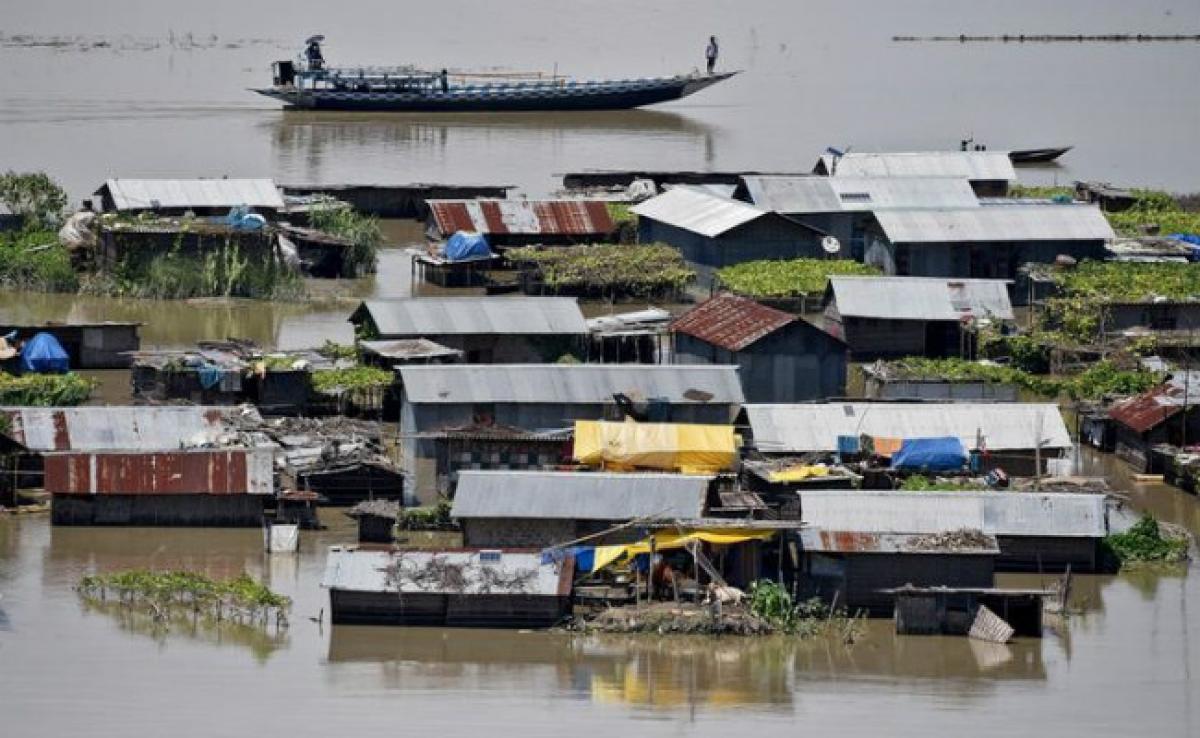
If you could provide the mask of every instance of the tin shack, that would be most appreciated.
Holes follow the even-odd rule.
[[[231,413],[257,413],[243,409],[200,407],[93,407],[69,408],[10,408],[2,411],[7,418],[4,443],[42,465],[42,487],[52,495],[52,522],[56,525],[259,525],[264,502],[274,494],[274,445],[264,439],[239,433]]]
[[[491,246],[501,249],[535,244],[556,245],[611,241],[618,230],[603,200],[548,200],[502,199],[442,200],[428,199],[429,214],[426,223],[426,234],[431,240],[444,241],[458,231],[472,232],[484,235]]]
[[[880,210],[933,208],[964,208],[979,207],[979,201],[967,178],[948,176],[863,177],[851,176],[829,177],[811,175],[748,175],[742,177],[736,196],[763,210],[779,213],[825,232],[837,238],[841,247],[839,257],[864,261],[866,249],[866,235],[874,220],[872,214]]]
[[[1116,237],[1108,221],[1098,208],[1093,205],[997,200],[983,202],[980,207],[901,210],[881,210],[874,213],[876,225],[867,229],[864,261],[881,267],[888,274],[934,277],[975,278],[1016,280],[1022,266],[1029,263],[1053,263],[1060,255],[1078,259],[1104,259],[1106,242]]]
[[[195,179],[109,179],[93,193],[92,208],[98,212],[128,214],[134,215],[149,212],[159,215],[182,215],[189,213],[199,216],[227,214],[232,209],[244,206],[271,219],[286,207],[276,183],[272,179],[199,178]]]
[[[802,521],[812,529],[874,535],[889,534],[948,536],[957,531],[976,531],[994,537],[999,549],[995,562],[996,571],[1062,571],[1069,566],[1073,572],[1096,572],[1099,562],[1099,542],[1109,533],[1105,494],[1054,492],[859,490],[804,490],[800,493]],[[925,580],[925,585],[967,586],[991,586],[992,583]],[[902,582],[885,586],[902,586]],[[913,579],[913,585],[924,586]]]
[[[1017,181],[1016,171],[1005,151],[929,151],[924,152],[870,152],[826,153],[819,158],[813,169],[814,174],[838,178],[846,177],[859,178],[868,177],[879,178],[952,177],[966,179],[979,197],[1006,197],[1010,186]]]
[[[975,340],[973,328],[982,322],[1013,321],[1014,315],[1008,292],[1009,281],[997,280],[831,275],[824,300],[825,331],[845,341],[855,361],[881,357],[910,355],[934,357],[974,355]]]
[[[838,437],[870,436],[879,439],[958,437],[966,449],[976,455],[981,471],[999,467],[1014,476],[1033,475],[1039,450],[1044,468],[1048,459],[1063,456],[1072,446],[1071,438],[1058,407],[1052,403],[943,403],[832,402],[828,403],[749,404],[744,408],[754,448],[766,456],[799,456],[805,454],[832,454],[838,451]]]
[[[1197,402],[1200,402],[1200,371],[1181,371],[1173,374],[1162,384],[1142,394],[1114,403],[1107,412],[1113,426],[1116,454],[1141,472],[1162,473],[1163,469],[1153,468],[1151,449],[1160,444],[1183,447],[1200,441],[1200,413],[1195,412]]]
[[[714,270],[746,261],[824,256],[821,244],[824,232],[779,214],[697,188],[678,186],[641,203],[630,210],[638,216],[638,241],[644,243],[662,242],[678,248],[685,259],[705,279],[711,279]]]
[[[570,441],[574,420],[619,420],[629,417],[658,422],[729,424],[735,419],[745,398],[734,366],[578,365],[509,365],[406,366],[398,370],[403,385],[399,437],[406,478],[406,500],[430,501],[451,491],[460,469],[538,469],[570,461]]]
[[[332,624],[375,624],[421,626],[540,628],[553,626],[570,613],[574,562],[569,556],[559,561],[544,561],[539,551],[488,549],[456,549],[436,551],[336,546],[329,548],[322,586],[329,590]]]
[[[96,322],[48,322],[41,324],[0,323],[0,336],[16,331],[18,341],[26,341],[39,332],[45,332],[54,336],[68,355],[72,369],[119,369],[128,368],[132,361],[129,353],[140,349],[140,328],[143,323],[135,322],[100,321]]]
[[[359,336],[392,341],[399,340],[426,339],[446,348],[459,352],[467,364],[554,362],[566,354],[585,354],[591,332],[574,297],[519,297],[487,298],[474,297],[428,298],[363,302],[349,319]]]
[[[995,537],[976,530],[961,530],[930,534],[912,534],[843,530],[811,525],[799,531],[801,564],[797,573],[797,590],[802,598],[816,596],[845,608],[852,613],[862,610],[875,617],[892,615],[895,598],[887,589],[911,584],[917,586],[992,587],[994,579],[994,562],[1000,551]]]
[[[796,316],[730,293],[722,293],[694,307],[671,323],[673,362],[677,364],[724,364],[738,367],[748,402],[795,402],[845,396],[847,347],[841,340]]]
[[[460,472],[451,515],[462,525],[464,545],[475,547],[545,547],[556,546],[607,531],[619,524],[637,520],[694,520],[702,518],[713,476],[671,474],[532,471],[465,471]]]

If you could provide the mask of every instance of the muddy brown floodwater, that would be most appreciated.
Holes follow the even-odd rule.
[[[851,647],[786,639],[576,636],[540,632],[329,626],[326,595],[319,587],[326,545],[353,541],[355,529],[338,511],[325,510],[328,530],[304,534],[299,555],[265,557],[259,530],[52,528],[45,516],[0,516],[0,725],[4,736],[90,735],[295,736],[414,734],[524,736],[599,735],[728,735],[731,730],[765,736],[811,730],[854,736],[1011,735],[1112,736],[1195,736],[1200,728],[1200,581],[1185,573],[1076,577],[1072,616],[1048,620],[1046,636],[999,646],[946,637],[895,637],[887,620],[870,621],[863,640]],[[167,633],[82,605],[71,586],[85,573],[131,567],[185,567],[223,578],[247,571],[296,600],[290,629],[282,634],[176,625]],[[1200,505],[1195,497],[1161,485],[1127,487],[1136,503],[1200,533]],[[1116,481],[1126,475],[1109,457],[1087,455],[1088,471],[1108,470]],[[1001,586],[1043,585],[1038,575],[1002,575]]]

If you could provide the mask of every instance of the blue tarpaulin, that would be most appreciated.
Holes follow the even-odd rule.
[[[20,364],[23,372],[40,373],[65,372],[69,371],[69,356],[55,337],[49,333],[39,332],[26,342],[22,348]]]
[[[935,471],[951,471],[961,469],[967,462],[969,455],[958,437],[904,438],[899,451],[892,455],[891,468],[898,469]]]
[[[444,250],[444,258],[450,261],[460,261],[492,257],[489,245],[485,237],[481,234],[473,232],[458,231],[453,234],[446,243]]]

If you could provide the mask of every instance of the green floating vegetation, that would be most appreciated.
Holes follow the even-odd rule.
[[[636,223],[636,215],[631,212],[632,203],[616,201],[610,201],[605,203],[607,212],[614,223],[619,229]]]
[[[795,604],[790,593],[779,583],[769,580],[757,580],[749,586],[747,606],[751,614],[765,621],[778,632],[805,638],[835,635],[847,643],[853,643],[858,638],[858,624],[856,620],[848,618],[844,610],[832,611],[820,598],[814,598]]]
[[[326,394],[357,393],[375,391],[389,387],[394,381],[393,373],[376,367],[366,366],[357,366],[349,368],[319,370],[312,373],[312,387],[317,392]]]
[[[0,372],[0,405],[57,407],[80,405],[89,398],[95,386],[94,380],[73,373],[59,374],[34,374],[16,375]]]
[[[111,597],[128,606],[146,608],[160,621],[181,613],[203,614],[216,619],[265,624],[273,617],[277,624],[284,625],[292,603],[290,598],[276,593],[247,574],[228,580],[215,580],[198,573],[186,571],[159,572],[137,569],[108,574],[84,576],[78,583],[76,589],[85,599],[106,600]]]
[[[1186,537],[1167,537],[1163,535],[1158,522],[1149,514],[1144,514],[1141,519],[1126,532],[1108,536],[1104,540],[1105,549],[1114,556],[1121,565],[1152,563],[1172,564],[1187,561],[1190,542]]]
[[[322,356],[331,360],[348,359],[357,359],[358,355],[358,347],[354,344],[341,344],[331,340],[326,339],[322,346],[316,350]]]
[[[695,279],[696,273],[689,268],[677,249],[664,244],[598,244],[566,247],[542,247],[530,246],[507,250],[505,259],[518,266],[534,267],[540,271],[546,288],[552,291],[569,291],[617,296],[631,296],[644,297],[681,290]]]
[[[1069,186],[1042,186],[1015,184],[1009,187],[1009,197],[1016,198],[1042,199],[1069,198],[1073,199],[1075,194],[1074,188]]]
[[[400,529],[413,531],[436,531],[457,529],[457,524],[451,516],[452,503],[448,500],[439,500],[435,505],[426,507],[406,508],[402,510],[400,519],[397,523]]]
[[[1140,370],[1123,370],[1109,360],[1098,361],[1080,374],[1059,377],[1034,374],[1012,366],[969,361],[957,358],[932,359],[919,357],[909,357],[883,364],[888,377],[900,379],[939,379],[951,381],[981,381],[1012,384],[1042,396],[1054,398],[1064,393],[1074,399],[1094,399],[1107,395],[1125,395],[1141,393],[1159,384],[1164,378],[1161,374]]]
[[[847,259],[830,260],[801,258],[790,260],[764,260],[747,262],[719,269],[716,274],[723,286],[736,293],[755,298],[773,298],[792,297],[823,292],[830,275],[877,275],[882,274],[878,268]]]
[[[914,475],[904,479],[899,488],[904,491],[976,491],[986,489],[986,485],[967,481],[932,480],[922,475]]]
[[[165,253],[148,256],[131,253],[121,260],[110,274],[89,281],[84,288],[85,292],[115,296],[157,299],[184,299],[208,297],[234,297],[277,300],[293,300],[304,296],[304,286],[301,276],[272,254],[260,254],[243,248],[234,238],[226,237],[223,243],[207,249],[201,254],[185,253],[177,247]]]
[[[1053,278],[1067,296],[1093,299],[1097,299],[1107,301],[1140,301],[1159,296],[1174,300],[1200,299],[1200,264],[1112,262],[1092,261],[1088,260],[1071,269],[1052,271]]]
[[[378,250],[385,240],[377,219],[343,207],[318,207],[311,212],[310,223],[313,228],[347,241],[351,246],[343,253],[343,266],[345,274],[357,276],[376,272]]]
[[[1168,193],[1154,190],[1134,189],[1133,193],[1137,199],[1133,206],[1125,211],[1107,214],[1110,223],[1117,232],[1123,235],[1134,236],[1143,235],[1150,227],[1156,227],[1161,235],[1177,233],[1200,234],[1200,212],[1185,209],[1184,204],[1193,202],[1190,198],[1178,198]]]
[[[28,228],[17,232],[0,233],[0,285],[10,288],[55,292],[73,292],[79,288],[79,279],[72,265],[70,253],[60,242],[55,231]]]

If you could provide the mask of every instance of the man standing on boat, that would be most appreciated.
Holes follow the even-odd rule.
[[[713,74],[719,51],[717,40],[715,36],[710,36],[710,40],[705,52],[707,64],[707,72],[709,75]]]
[[[324,36],[313,36],[308,39],[305,54],[309,69],[314,71],[321,70],[324,64],[324,59],[320,47],[320,43],[324,40]]]

